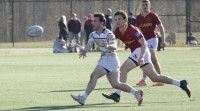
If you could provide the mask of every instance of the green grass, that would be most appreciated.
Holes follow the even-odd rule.
[[[120,103],[116,103],[101,96],[102,92],[112,92],[114,91],[109,84],[105,76],[99,79],[95,90],[91,94],[87,100],[85,106],[81,106],[71,99],[70,94],[82,94],[85,89],[91,73],[93,70],[99,58],[100,54],[98,53],[88,53],[88,57],[85,59],[78,59],[78,53],[58,54],[54,54],[49,51],[38,52],[32,51],[0,51],[0,111],[53,111],[51,110],[84,111],[135,111],[196,111],[200,110],[200,91],[199,87],[200,73],[200,48],[166,48],[166,51],[158,52],[159,61],[162,67],[162,72],[173,78],[180,79],[187,79],[189,83],[189,86],[192,92],[192,97],[189,99],[181,89],[175,86],[167,85],[160,87],[152,87],[152,82],[148,79],[148,87],[136,87],[135,83],[139,81],[141,77],[141,70],[137,68],[129,73],[128,80],[127,82],[137,89],[142,89],[144,92],[144,102],[142,106],[138,107],[134,96],[129,93],[123,93],[121,99]],[[118,53],[121,63],[130,55],[130,51],[119,51]]]

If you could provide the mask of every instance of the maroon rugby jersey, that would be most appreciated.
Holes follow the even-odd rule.
[[[123,43],[131,49],[131,52],[133,52],[136,48],[141,47],[141,44],[137,41],[144,36],[142,34],[139,30],[139,29],[134,26],[133,26],[129,24],[128,25],[128,26],[125,32],[124,33],[123,35],[119,30],[119,28],[116,28],[114,31],[114,35],[115,33],[116,38],[120,39]]]
[[[140,14],[136,17],[136,26],[139,27],[146,40],[153,38],[156,38],[156,34],[155,29],[156,31],[156,25],[158,25],[162,22],[161,21],[158,16],[158,15],[152,12],[149,13],[149,14],[145,16],[145,17]]]

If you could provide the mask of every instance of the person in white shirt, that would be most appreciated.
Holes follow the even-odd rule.
[[[62,36],[57,37],[54,41],[53,49],[53,53],[67,53],[68,51],[67,46],[66,48],[66,43]]]

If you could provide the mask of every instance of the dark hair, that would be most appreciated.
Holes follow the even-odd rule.
[[[128,20],[127,13],[126,12],[122,10],[119,10],[115,12],[114,15],[114,16],[121,15],[123,19],[127,21]]]
[[[92,17],[92,14],[88,14],[87,18],[88,17]]]
[[[105,15],[102,13],[96,13],[95,12],[94,17],[98,17],[99,18],[99,22],[103,22],[104,24],[102,25],[105,25],[106,19],[105,20]]]
[[[150,4],[150,0],[144,0],[141,2],[146,3],[144,2],[149,2]]]
[[[63,39],[63,36],[61,35],[59,35],[58,39]]]

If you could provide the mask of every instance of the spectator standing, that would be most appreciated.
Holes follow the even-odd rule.
[[[68,32],[66,24],[67,24],[66,21],[66,16],[62,15],[59,20],[58,23],[59,31],[59,35],[60,37],[61,35],[67,44],[67,41],[68,37],[67,39]]]
[[[86,43],[85,41],[86,45],[88,40],[89,40],[89,36],[92,31],[93,33],[93,27],[92,23],[93,19],[92,14],[90,14],[89,13],[88,18],[85,22],[84,27],[84,29],[86,33]],[[93,43],[93,48],[91,49],[95,49],[95,45]]]
[[[113,30],[112,19],[112,14],[111,16],[112,10],[109,8],[107,8],[107,11],[105,15],[106,21],[106,28],[112,31]]]
[[[81,22],[81,27],[82,25],[81,30],[80,43],[80,45],[83,45],[83,43],[86,44],[86,34],[84,29],[84,25],[86,21],[88,18],[86,15],[83,20]]]
[[[131,11],[130,13],[129,11],[128,22],[128,23],[135,26],[136,24],[136,19]]]
[[[81,23],[79,19],[77,18],[75,12],[74,14],[73,12],[72,17],[68,22],[67,24],[69,32],[69,46],[71,47],[72,46],[72,42],[75,37],[76,40],[76,44],[80,44],[80,37],[81,27]]]

